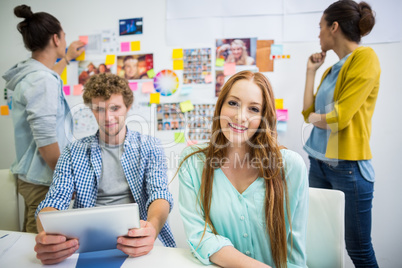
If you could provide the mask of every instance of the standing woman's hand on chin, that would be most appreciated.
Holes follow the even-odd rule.
[[[307,71],[315,71],[324,63],[326,55],[326,52],[319,52],[321,53],[316,53],[311,55],[308,59],[307,67]]]

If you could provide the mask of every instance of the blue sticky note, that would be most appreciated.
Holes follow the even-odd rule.
[[[286,132],[287,130],[287,122],[281,121],[277,121],[277,132]]]
[[[117,268],[121,267],[124,262],[128,256],[128,255],[117,249],[112,250],[96,251],[94,252],[80,253],[77,261],[76,268]]]
[[[193,88],[192,86],[184,86],[186,87],[182,87],[181,86],[180,95],[188,95],[192,92]]]
[[[283,55],[283,45],[275,44],[271,44],[271,55]]]

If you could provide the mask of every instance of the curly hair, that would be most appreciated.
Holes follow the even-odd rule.
[[[106,100],[110,98],[112,94],[122,94],[124,103],[127,108],[132,104],[134,100],[134,96],[125,79],[113,74],[109,73],[100,73],[92,76],[86,83],[84,87],[83,100],[86,105],[90,105],[93,98],[102,97]]]

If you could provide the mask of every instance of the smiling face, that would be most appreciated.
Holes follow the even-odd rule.
[[[138,65],[138,60],[134,59],[129,59],[125,61],[124,64],[123,68],[125,72],[125,78],[128,79],[132,79],[137,78],[138,70],[137,63]]]
[[[262,107],[263,98],[261,89],[251,80],[242,79],[234,83],[223,103],[220,115],[220,124],[224,135],[231,144],[235,146],[244,146],[246,141],[248,141],[256,132],[260,125],[263,106]]]
[[[236,44],[232,44],[231,47],[231,51],[233,55],[236,59],[240,59],[241,55],[242,57],[243,50],[242,46]]]
[[[125,123],[126,116],[128,111],[131,107],[126,107],[123,100],[123,96],[120,94],[112,94],[110,98],[106,100],[102,97],[93,98],[91,106],[93,113],[97,121],[99,128],[100,137],[105,143],[112,144],[121,144],[124,140],[126,132]]]

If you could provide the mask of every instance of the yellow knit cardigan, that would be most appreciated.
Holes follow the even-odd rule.
[[[328,142],[325,156],[328,158],[347,160],[366,160],[372,158],[369,142],[371,131],[371,121],[374,110],[379,88],[381,71],[379,61],[375,52],[369,47],[357,47],[352,53],[345,62],[339,73],[335,87],[334,94],[334,110],[326,114],[326,121],[331,130],[330,136]],[[306,122],[310,113],[315,111],[315,93],[313,105],[304,111],[302,113]],[[319,87],[331,68],[328,68],[323,75]]]

